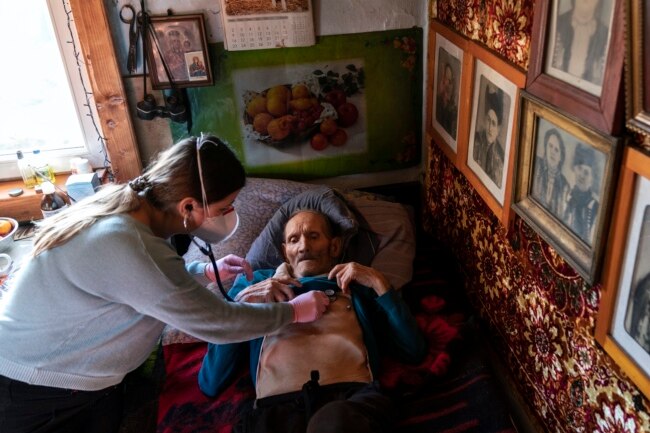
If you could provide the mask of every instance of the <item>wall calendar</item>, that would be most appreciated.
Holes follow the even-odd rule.
[[[315,38],[313,20],[313,13],[311,0],[263,0],[242,2],[235,0],[221,0],[223,23],[226,49],[232,51],[307,46],[315,45]]]

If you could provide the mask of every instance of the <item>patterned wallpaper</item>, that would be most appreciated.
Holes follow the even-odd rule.
[[[508,231],[503,227],[468,182],[433,142],[430,149],[425,185],[427,210],[424,217],[425,228],[449,245],[460,262],[464,273],[466,289],[475,308],[490,327],[502,359],[513,375],[525,400],[548,432],[590,432],[633,433],[650,432],[650,403],[597,344],[593,337],[601,290],[600,284],[590,286],[547,244],[517,216]],[[518,66],[527,68],[533,5],[533,0],[447,0],[431,3],[431,15],[471,38],[480,41]]]

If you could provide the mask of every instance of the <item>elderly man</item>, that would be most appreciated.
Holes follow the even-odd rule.
[[[239,302],[271,302],[289,299],[307,290],[323,290],[331,299],[328,310],[323,317],[310,325],[288,326],[277,332],[247,343],[220,345],[210,344],[199,375],[199,386],[206,395],[215,396],[229,384],[242,351],[250,350],[250,370],[256,389],[255,408],[241,420],[236,431],[249,432],[389,432],[394,420],[392,403],[389,397],[381,392],[377,380],[380,352],[399,356],[404,362],[419,363],[426,355],[426,345],[407,306],[382,273],[374,269],[355,263],[336,264],[342,252],[343,239],[337,235],[327,216],[311,210],[302,210],[290,217],[285,227],[282,249],[286,262],[276,270],[257,270],[251,283],[242,278],[236,281],[230,293]]]

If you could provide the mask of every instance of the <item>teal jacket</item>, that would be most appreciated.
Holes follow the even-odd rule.
[[[385,353],[389,353],[403,362],[416,364],[422,361],[426,355],[427,345],[408,307],[403,300],[399,292],[391,290],[379,297],[372,288],[354,284],[351,288],[352,302],[363,332],[364,341],[368,354],[370,367],[374,377],[378,376],[380,364],[380,356]],[[202,392],[211,397],[216,396],[228,386],[234,377],[241,362],[248,352],[251,375],[254,383],[263,338],[259,338],[241,343],[219,344],[209,344],[198,376],[199,386]],[[340,291],[335,281],[322,276],[301,278],[302,287],[293,289],[296,295],[312,290],[323,290],[332,289]],[[233,298],[246,287],[269,278],[275,273],[273,269],[254,271],[254,280],[248,281],[242,277],[238,277],[228,294]]]

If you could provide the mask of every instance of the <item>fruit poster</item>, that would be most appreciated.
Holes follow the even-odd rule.
[[[250,176],[281,177],[299,180],[359,173],[368,173],[409,167],[420,164],[422,95],[422,30],[418,28],[400,30],[320,37],[315,46],[307,47],[233,52],[224,50],[222,45],[211,46],[215,75],[215,85],[207,87],[186,89],[192,117],[190,133],[194,135],[204,132],[214,133],[232,146],[243,162]],[[171,124],[175,140],[188,134],[187,124]]]

